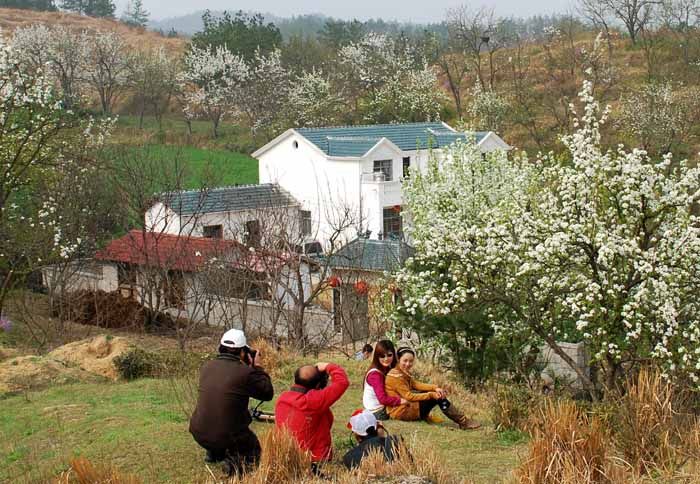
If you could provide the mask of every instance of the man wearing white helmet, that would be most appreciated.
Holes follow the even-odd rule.
[[[229,474],[242,472],[256,466],[259,460],[261,450],[259,441],[256,436],[248,427],[252,420],[248,409],[249,397],[268,402],[273,396],[273,388],[270,377],[260,365],[261,354],[248,347],[245,335],[241,330],[232,329],[225,332],[221,339],[218,356],[204,365],[201,370],[200,375],[197,406],[190,420],[190,431],[194,438],[207,452],[206,461],[211,462],[223,462],[224,471]]]

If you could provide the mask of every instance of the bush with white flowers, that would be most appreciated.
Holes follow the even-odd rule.
[[[426,173],[408,179],[405,203],[417,254],[397,277],[405,298],[399,312],[403,314],[458,314],[475,307],[481,307],[498,333],[526,332],[547,344],[576,370],[559,346],[557,341],[585,341],[602,371],[597,383],[579,370],[584,385],[593,392],[596,383],[611,386],[630,369],[649,363],[660,366],[668,377],[699,387],[700,375],[700,222],[692,210],[700,197],[700,171],[684,162],[671,163],[671,155],[654,162],[641,149],[604,151],[600,147],[600,127],[607,117],[592,95],[592,83],[585,82],[579,97],[585,109],[572,135],[562,138],[567,151],[561,156],[548,155],[530,162],[496,153],[484,160],[476,147],[459,146],[440,160],[433,160]]]

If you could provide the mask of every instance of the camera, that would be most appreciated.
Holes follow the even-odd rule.
[[[329,375],[325,371],[321,372],[319,369],[318,387],[316,388],[320,389],[324,389],[328,385],[329,379]]]
[[[257,354],[257,350],[250,348],[246,346],[245,348],[244,346],[244,351],[245,355],[250,356],[250,363],[252,366],[253,361],[254,361]]]

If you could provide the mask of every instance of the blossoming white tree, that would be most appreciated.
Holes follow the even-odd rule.
[[[577,367],[560,347],[558,341],[582,340],[587,342],[604,378],[602,382],[608,389],[635,366],[653,361],[670,376],[696,384],[700,381],[700,308],[697,295],[700,290],[700,229],[691,209],[700,197],[700,171],[681,161],[672,171],[670,154],[655,164],[640,150],[603,151],[600,146],[600,126],[606,119],[592,95],[592,84],[586,81],[580,96],[586,111],[576,123],[576,131],[563,139],[568,157],[547,156],[528,164],[496,155],[489,168],[476,149],[433,163],[426,175],[417,175],[408,181],[406,205],[414,226],[410,234],[416,242],[417,256],[398,277],[406,298],[400,310],[409,315],[418,313],[453,314],[481,304],[497,332],[528,332],[545,343],[575,370],[586,388],[595,396],[597,383]]]
[[[35,71],[40,70],[54,81],[55,86],[59,88],[62,96],[62,100],[64,108],[71,109],[79,101],[83,93],[85,82],[84,71],[90,43],[87,34],[83,31],[78,31],[64,26],[48,27],[38,24],[17,29],[13,35],[12,42],[16,58],[20,64]]]
[[[300,74],[291,85],[289,92],[288,107],[288,117],[293,126],[304,127],[326,126],[335,124],[342,104],[342,96],[336,93],[329,79],[320,72],[313,71]]]
[[[359,42],[344,46],[339,52],[339,63],[344,71],[342,75],[346,94],[354,98],[359,110],[360,98],[367,98],[365,120],[372,122],[397,122],[420,121],[435,119],[439,116],[440,105],[447,98],[438,86],[437,74],[423,59],[418,59],[408,47],[401,49],[392,38],[383,34],[370,33]]]
[[[218,128],[222,119],[232,111],[234,91],[239,88],[248,77],[249,73],[248,67],[242,58],[233,54],[225,46],[219,46],[215,50],[203,49],[192,46],[184,60],[185,69],[181,74],[179,79],[185,104],[183,108],[186,117],[191,118],[202,115],[212,122],[212,130],[214,137],[218,136]]]
[[[124,93],[129,84],[130,78],[130,68],[133,58],[129,53],[129,48],[122,36],[112,31],[98,31],[90,40],[90,46],[87,52],[85,67],[86,80],[99,96],[103,114],[111,114],[113,105],[120,95]]]
[[[83,187],[90,185],[93,166],[91,155],[103,142],[111,124],[109,119],[97,125],[90,120],[82,121],[63,108],[62,102],[55,97],[51,81],[38,69],[30,70],[23,67],[17,52],[0,37],[0,309],[14,278],[32,270],[36,265],[70,258],[80,247],[83,241],[80,236],[90,204],[76,207],[76,201],[82,199]],[[69,212],[78,216],[69,217]]]

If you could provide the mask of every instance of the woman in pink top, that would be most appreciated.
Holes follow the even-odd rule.
[[[389,416],[384,407],[389,406],[393,407],[407,403],[403,398],[387,396],[385,389],[385,377],[388,372],[397,365],[396,354],[394,346],[392,342],[388,340],[381,340],[375,345],[372,363],[364,378],[363,401],[364,409],[373,413],[378,420],[388,420]]]

